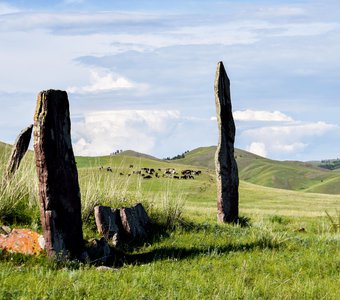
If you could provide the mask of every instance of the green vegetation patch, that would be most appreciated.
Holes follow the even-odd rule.
[[[338,223],[340,206],[340,195],[311,193],[266,187],[240,180],[240,206],[241,222],[237,225],[216,225],[216,187],[214,170],[201,166],[184,165],[178,160],[169,162],[142,157],[119,155],[94,158],[78,156],[77,161],[81,191],[84,234],[86,239],[97,237],[93,216],[93,207],[99,204],[114,207],[127,206],[136,202],[142,202],[157,227],[152,238],[144,244],[127,249],[117,257],[117,264],[105,271],[97,270],[96,266],[75,261],[65,262],[50,260],[46,256],[32,257],[6,253],[0,250],[0,299],[201,299],[337,299],[340,266],[338,257],[339,245]],[[33,157],[30,153],[25,158],[11,184],[2,183],[0,187],[0,223],[16,227],[28,227],[40,231],[37,186]],[[279,164],[239,151],[238,158],[243,175],[251,173],[262,183],[279,171],[285,176],[291,172],[300,172],[293,161]],[[187,169],[201,170],[201,174],[193,179],[176,179],[159,176],[146,179],[133,172],[145,167],[155,168],[161,175],[166,168],[173,168],[179,171]],[[318,175],[300,165],[304,179],[309,181],[319,180]],[[1,173],[4,168],[10,151],[6,149],[0,165]],[[297,183],[306,185],[306,180]],[[293,186],[294,182],[288,181]]]

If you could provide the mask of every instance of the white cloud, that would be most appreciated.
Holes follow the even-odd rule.
[[[309,145],[301,142],[294,142],[296,143],[288,144],[283,144],[285,145],[279,144],[275,144],[272,146],[273,150],[280,152],[292,153],[293,152],[304,150],[304,149]]]
[[[270,126],[251,129],[246,130],[241,133],[241,136],[246,137],[246,139],[250,145],[247,148],[249,151],[261,155],[260,153],[276,157],[286,154],[296,154],[306,149],[310,144],[315,143],[316,137],[321,137],[334,131],[335,130],[339,131],[340,127],[338,125],[330,124],[323,122],[309,123],[294,122],[283,126]]]
[[[166,110],[117,110],[115,111],[101,111],[85,114],[83,121],[73,123],[74,148],[76,155],[107,155],[118,149],[130,149],[146,153],[151,153],[163,137],[170,135],[174,127],[181,117],[178,111]]]
[[[14,13],[19,12],[19,9],[13,6],[6,3],[1,3],[0,1],[0,15],[4,15]]]
[[[307,21],[299,23],[292,23],[288,21],[281,23],[274,22],[269,19],[260,18],[256,13],[248,19],[218,21],[213,23],[203,22],[197,23],[197,15],[188,15],[184,14],[180,17],[188,21],[177,23],[180,16],[169,13],[149,13],[134,11],[127,12],[117,11],[97,11],[92,13],[48,12],[37,12],[28,11],[20,13],[20,17],[6,17],[1,20],[2,24],[0,31],[6,32],[21,31],[35,31],[40,30],[59,34],[76,36],[80,35],[95,35],[100,33],[108,36],[112,43],[138,44],[147,47],[161,47],[177,45],[208,45],[212,44],[235,45],[248,45],[253,44],[269,36],[316,36],[339,28],[339,23],[333,22],[313,22]],[[279,15],[297,15],[303,13],[303,8],[285,7],[268,7],[261,12],[270,16],[275,12]],[[3,8],[0,3],[0,15],[2,9],[4,13],[17,12],[16,8],[4,4]],[[83,0],[65,0],[64,3],[73,4],[81,3]]]
[[[288,125],[282,126],[271,126],[258,128],[247,130],[243,133],[249,136],[253,136],[251,137],[264,140],[287,139],[299,139],[303,137],[310,136],[318,136],[322,135],[328,131],[338,128],[338,126],[333,124],[329,124],[324,122],[319,122],[313,123],[308,123],[294,122]]]
[[[122,89],[131,89],[137,86],[123,77],[118,77],[117,75],[115,79],[112,73],[107,73],[102,75],[95,71],[91,71],[91,84],[79,87],[74,86],[67,89],[68,92],[73,93],[78,93],[82,94],[87,93],[93,93],[104,92]]]
[[[299,23],[286,24],[281,27],[283,31],[272,35],[275,36],[292,37],[296,36],[315,36],[328,33],[329,32],[336,29],[339,29],[340,27],[339,23],[323,22],[314,22],[309,23],[305,22],[307,23],[297,24]]]
[[[337,122],[337,85],[339,61],[339,14],[338,4],[302,3],[295,5],[274,5],[268,2],[263,10],[259,11],[260,4],[230,3],[213,2],[208,14],[198,4],[194,10],[154,10],[150,7],[142,11],[115,11],[116,5],[111,4],[104,5],[109,11],[100,11],[104,6],[91,5],[91,11],[86,11],[86,7],[73,12],[64,5],[58,11],[49,2],[42,11],[35,5],[25,4],[28,10],[18,12],[17,8],[0,2],[1,75],[0,90],[14,93],[19,91],[33,93],[49,88],[68,89],[76,93],[70,100],[78,114],[85,111],[123,108],[130,109],[137,108],[176,109],[204,118],[214,115],[213,98],[212,88],[216,58],[225,62],[232,82],[236,109],[252,106],[256,111],[236,111],[234,116],[237,121],[285,122],[286,127],[279,126],[269,127],[248,122],[239,122],[240,126],[237,131],[245,141],[242,146],[264,149],[268,155],[313,149],[323,155],[325,147],[321,150],[313,139],[317,136],[332,136],[332,128],[319,124],[314,126],[295,122],[290,118],[315,120],[322,119],[329,123]],[[121,141],[122,148],[136,146],[125,136],[129,131],[138,141],[138,147],[148,150],[158,148],[160,141],[170,142],[161,132],[170,133],[165,128],[183,121],[181,131],[171,140],[173,145],[184,142],[191,147],[197,142],[203,144],[210,138],[214,144],[213,134],[202,126],[191,126],[192,119],[163,117],[169,121],[162,123],[158,121],[153,124],[165,124],[162,131],[157,131],[139,115],[133,117],[131,112],[124,117],[133,125],[118,124],[102,113],[104,121],[91,119],[91,115],[86,115],[83,124],[89,131],[83,130],[80,123],[76,124],[78,148],[87,153],[99,149],[103,153],[112,151],[113,146],[104,139]],[[10,111],[16,112],[23,105],[10,95],[3,97],[0,119],[10,120],[3,128],[14,126],[15,114],[9,116]],[[153,87],[144,96],[142,81]],[[35,103],[35,97],[21,96],[25,101]],[[252,132],[243,130],[255,125],[262,126]],[[336,139],[327,138],[327,145],[334,145]],[[140,133],[136,128],[134,120],[144,129]],[[205,126],[215,130],[216,124],[210,122]],[[82,0],[61,0],[57,6],[64,2],[78,2]],[[94,68],[91,79],[87,68]],[[164,146],[164,156],[171,152]],[[251,104],[250,99],[259,99]],[[113,117],[120,119],[118,112]],[[229,9],[215,9],[222,6]],[[148,113],[148,119],[155,115]]]
[[[256,154],[260,156],[265,157],[267,156],[266,145],[264,143],[258,142],[253,142],[245,149],[248,151],[252,153]]]
[[[235,111],[233,114],[235,120],[240,121],[292,121],[294,120],[290,117],[279,111],[272,111],[274,112],[268,111],[257,111],[246,109],[248,110],[240,111]]]
[[[305,9],[301,7],[291,6],[275,6],[273,7],[264,7],[259,9],[255,14],[256,15],[260,17],[273,17],[292,16],[299,16],[307,14]]]

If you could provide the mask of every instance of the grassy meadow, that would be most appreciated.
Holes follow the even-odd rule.
[[[190,152],[183,160],[163,161],[142,156],[120,155],[94,158],[78,157],[77,162],[82,198],[82,210],[84,234],[85,239],[97,237],[93,219],[93,207],[99,204],[117,207],[130,205],[138,201],[143,203],[152,219],[162,228],[144,244],[127,250],[125,254],[117,256],[116,264],[106,271],[98,271],[94,265],[77,262],[60,262],[51,260],[43,255],[36,257],[0,252],[0,299],[255,299],[340,299],[338,286],[340,266],[339,247],[339,225],[340,193],[316,193],[318,185],[338,180],[339,173],[306,166],[302,163],[270,161],[242,151],[237,153],[240,175],[240,225],[216,224],[216,191],[213,167],[208,164],[207,147]],[[15,227],[28,227],[40,231],[37,185],[33,156],[31,151],[25,158],[18,172],[10,184],[1,183],[0,198],[0,223]],[[189,180],[165,178],[144,179],[133,171],[144,167],[155,168],[161,175],[166,168],[201,170],[202,174]],[[289,187],[275,188],[266,185],[266,178],[278,177],[276,181],[289,182],[291,174],[296,174]],[[0,143],[0,171],[2,175],[11,148]],[[108,172],[104,169],[110,166],[113,172]]]

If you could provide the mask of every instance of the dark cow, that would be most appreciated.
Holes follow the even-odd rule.
[[[186,169],[188,170],[184,170],[180,173],[182,173],[182,175],[187,176],[191,176],[193,177],[194,175],[198,175],[197,176],[201,174],[201,171],[197,171]]]
[[[193,176],[188,174],[185,174],[180,177],[183,179],[194,179],[194,177]]]

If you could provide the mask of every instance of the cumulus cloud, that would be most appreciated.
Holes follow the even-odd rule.
[[[248,151],[252,153],[256,154],[260,156],[265,157],[267,156],[266,145],[264,143],[258,142],[253,142],[245,149]]]
[[[163,136],[171,135],[180,117],[180,112],[173,110],[116,110],[114,111],[101,111],[85,114],[83,120],[74,123],[73,127],[74,145],[76,155],[108,155],[118,149],[130,149],[146,153],[152,153],[153,149]]]
[[[315,143],[315,139],[331,133],[336,130],[339,131],[340,127],[338,125],[330,124],[323,122],[308,123],[298,122],[291,122],[290,124],[279,126],[269,126],[244,130],[241,134],[241,136],[246,137],[249,142],[247,149],[251,152],[264,156],[270,154],[275,157],[286,154],[296,154],[308,148],[311,143]]]
[[[246,109],[248,110],[240,111],[235,111],[233,114],[235,120],[240,121],[292,121],[294,120],[290,117],[279,111],[272,111],[274,112],[268,111],[257,111]]]
[[[304,150],[304,149],[309,145],[301,142],[294,142],[296,143],[288,144],[282,144],[274,143],[272,146],[273,150],[280,152],[292,153],[293,152]]]
[[[137,86],[123,77],[115,76],[111,73],[101,74],[96,71],[91,71],[91,84],[83,86],[78,87],[74,86],[67,89],[69,93],[78,93],[82,94],[87,93],[93,93],[104,92],[122,89],[129,89],[137,87]]]
[[[290,138],[296,139],[308,136],[318,136],[323,134],[333,129],[340,128],[336,125],[327,123],[319,121],[320,122],[310,123],[294,122],[288,125],[282,126],[271,126],[252,129],[247,130],[243,133],[247,135],[265,140],[281,139],[285,139]]]

